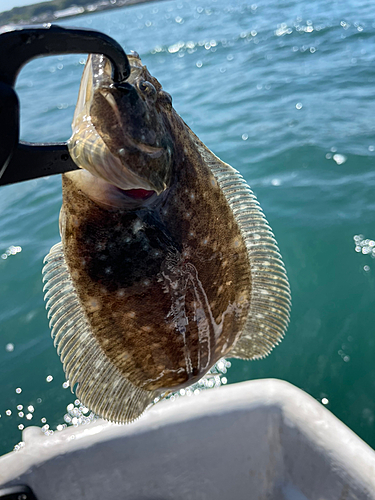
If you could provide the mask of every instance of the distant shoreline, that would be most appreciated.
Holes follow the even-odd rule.
[[[67,3],[66,0],[53,0],[49,2],[44,2],[22,7],[16,7],[11,10],[0,13],[0,33],[6,31],[14,26],[30,25],[48,23],[55,23],[72,17],[119,8],[132,5],[152,2],[157,0],[72,0],[72,4],[66,8]]]

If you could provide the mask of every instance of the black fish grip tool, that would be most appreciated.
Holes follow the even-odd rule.
[[[32,59],[39,56],[68,54],[72,53],[79,54],[93,53],[105,55],[111,62],[114,83],[123,83],[130,74],[130,67],[128,59],[122,47],[112,38],[98,31],[74,28],[65,28],[60,26],[48,24],[41,26],[20,27],[0,35],[0,186],[55,174],[59,174],[77,169],[69,154],[66,143],[30,143],[19,141],[19,101],[14,88],[17,76],[22,66]]]

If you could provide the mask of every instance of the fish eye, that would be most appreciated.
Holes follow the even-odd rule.
[[[162,90],[162,91],[159,92],[159,99],[161,99],[161,102],[166,105],[168,109],[171,109],[172,105],[172,98],[170,94]]]
[[[144,80],[139,82],[138,87],[140,91],[149,97],[157,96],[156,95],[156,90],[153,84],[147,81]]]

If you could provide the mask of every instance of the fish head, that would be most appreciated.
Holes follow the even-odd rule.
[[[124,191],[144,190],[160,194],[167,189],[171,181],[173,158],[173,140],[171,135],[169,117],[172,110],[172,100],[169,94],[164,91],[156,78],[152,77],[136,52],[128,56],[131,69],[130,77],[123,83],[114,82],[112,76],[112,67],[110,61],[102,55],[89,55],[83,75],[72,126],[73,134],[68,144],[71,156],[77,165],[87,170],[93,175]]]

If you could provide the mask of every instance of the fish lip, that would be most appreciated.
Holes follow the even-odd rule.
[[[124,134],[127,143],[123,145],[126,146],[130,149],[136,150],[146,154],[151,158],[156,159],[161,157],[164,151],[162,147],[156,147],[137,141],[127,134]],[[120,148],[118,152],[120,157],[124,157],[126,153],[125,148]]]

